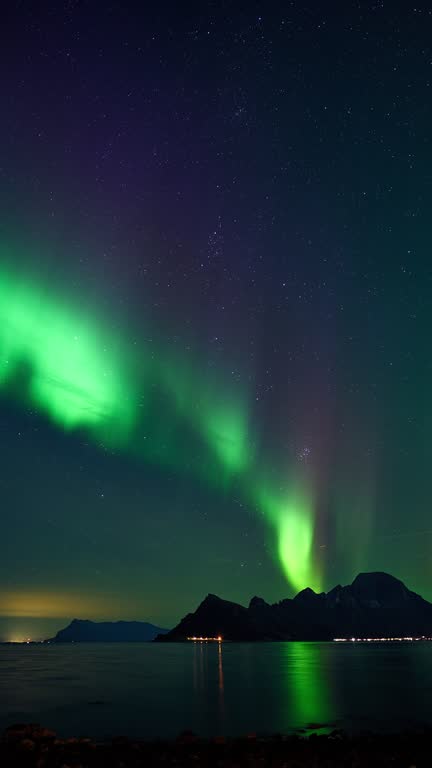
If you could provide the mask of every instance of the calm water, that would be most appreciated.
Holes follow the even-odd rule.
[[[0,729],[16,721],[36,721],[55,729],[60,735],[87,735],[98,738],[114,735],[149,738],[175,736],[185,728],[204,735],[286,732],[315,724],[330,724],[334,727],[388,729],[432,723],[432,644],[362,645],[318,643],[217,644],[173,644],[89,645],[0,647]]]

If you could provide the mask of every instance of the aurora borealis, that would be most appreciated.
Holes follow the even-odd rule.
[[[109,440],[117,441],[130,430],[133,416],[133,399],[128,387],[125,362],[117,359],[112,349],[112,343],[105,340],[93,329],[91,320],[82,308],[71,311],[61,302],[51,299],[49,291],[27,279],[6,275],[0,275],[0,294],[1,354],[0,385],[11,390],[47,415],[57,424],[67,430],[81,426],[104,432]],[[2,250],[3,262],[8,261]]]
[[[361,570],[386,570],[431,599],[429,493],[430,290],[430,60],[427,5],[388,12],[383,4],[348,3],[343,10],[297,4],[265,8],[256,3],[147,7],[135,14],[126,6],[110,5],[102,17],[87,3],[60,4],[35,13],[11,6],[4,23],[2,104],[0,186],[0,418],[2,441],[1,506],[6,553],[0,562],[0,638],[43,633],[70,618],[141,618],[169,627],[210,592],[245,604],[254,593],[275,602],[307,586],[319,590],[350,581]]]
[[[150,355],[144,347],[139,349],[139,359],[134,366],[129,364],[133,352],[126,354],[126,336],[114,346],[110,335],[103,333],[82,305],[69,304],[60,296],[52,298],[49,291],[27,277],[24,281],[8,272],[0,280],[0,353],[2,362],[0,385],[7,396],[15,398],[20,405],[33,407],[65,431],[82,428],[88,431],[97,444],[103,443],[138,456],[145,461],[171,466],[178,472],[186,471],[200,475],[221,491],[229,491],[228,482],[236,482],[238,491],[261,513],[274,529],[277,555],[290,584],[299,590],[312,583],[317,589],[320,583],[313,571],[313,511],[299,494],[291,493],[289,498],[274,499],[257,480],[257,472],[248,438],[247,418],[238,405],[234,406],[220,392],[205,386],[198,373],[188,369],[187,362],[164,359],[163,348]],[[198,442],[203,456],[190,463],[182,448],[188,437]],[[6,263],[12,260],[4,248],[2,260]],[[159,398],[159,408],[155,407],[151,396]]]

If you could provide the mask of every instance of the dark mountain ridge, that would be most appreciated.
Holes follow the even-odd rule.
[[[400,580],[386,573],[360,573],[349,586],[338,585],[328,592],[318,594],[308,587],[292,598],[271,605],[259,597],[253,597],[247,608],[243,606],[209,594],[193,613],[187,614],[174,629],[157,637],[157,641],[182,641],[192,636],[223,637],[224,640],[239,641],[292,640],[330,640],[335,638],[370,637],[432,636],[432,604],[407,588]]]
[[[163,636],[168,630],[156,626],[150,623],[137,621],[95,622],[88,620],[73,619],[69,625],[58,632],[50,641],[54,643],[81,642],[150,642],[154,640],[156,636]]]

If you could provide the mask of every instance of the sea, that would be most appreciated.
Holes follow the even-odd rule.
[[[184,731],[191,731],[202,737],[286,734],[294,732],[327,732],[337,729],[352,731],[370,730],[387,732],[432,726],[432,642],[392,643],[195,643],[179,644],[76,644],[0,645],[0,730],[17,722],[36,722],[54,730],[62,737],[77,736],[103,740],[118,736],[140,739],[174,738]]]

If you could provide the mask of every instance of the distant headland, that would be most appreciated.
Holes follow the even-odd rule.
[[[58,631],[56,635],[44,642],[60,643],[83,642],[151,642],[158,636],[160,637],[169,630],[154,625],[148,622],[136,621],[126,621],[96,622],[88,620],[73,619],[67,627]]]

